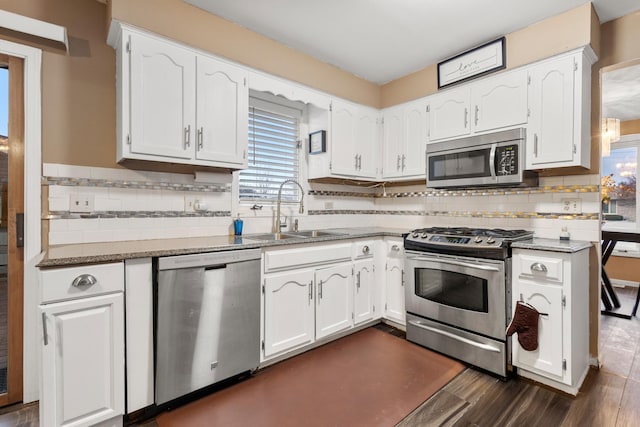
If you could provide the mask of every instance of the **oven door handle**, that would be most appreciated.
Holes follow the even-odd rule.
[[[436,259],[421,257],[412,257],[408,259],[414,260],[423,261],[439,262],[438,263],[448,264],[465,267],[475,269],[481,270],[488,271],[500,272],[500,269],[497,267],[485,265],[473,264],[459,261],[442,259]]]
[[[500,349],[491,345],[477,342],[454,334],[449,332],[445,331],[429,326],[423,324],[418,321],[409,321],[410,324],[419,328],[427,330],[434,333],[442,335],[447,337],[484,350],[492,352],[500,353]]]

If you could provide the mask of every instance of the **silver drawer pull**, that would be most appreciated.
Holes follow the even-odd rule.
[[[83,274],[74,279],[72,283],[72,286],[76,287],[91,286],[97,283],[97,280],[93,275],[89,274]]]
[[[397,245],[393,245],[391,248],[392,251],[397,252],[400,250],[399,246]]]
[[[48,345],[47,323],[46,313],[43,312],[42,315],[43,336],[44,340],[44,344],[45,346]]]
[[[362,247],[362,252],[365,254],[369,254],[370,250],[369,246],[366,245]]]
[[[537,272],[541,272],[545,273],[548,271],[546,266],[544,264],[537,262],[533,264],[530,266],[531,271]]]

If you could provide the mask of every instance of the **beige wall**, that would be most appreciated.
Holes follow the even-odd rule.
[[[507,69],[514,68],[547,57],[589,44],[592,37],[592,6],[588,3],[584,5],[512,33],[506,36],[506,51]],[[418,98],[437,92],[437,63],[409,75],[386,84],[381,87],[381,102],[383,108]]]
[[[636,120],[625,121],[620,123],[620,135],[624,135],[639,134],[640,132],[640,119],[636,119]]]

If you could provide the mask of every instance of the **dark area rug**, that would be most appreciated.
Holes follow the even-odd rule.
[[[374,328],[369,328],[262,370],[249,379],[157,417],[156,422],[160,427],[221,426],[393,426],[401,420],[463,370],[465,365]]]

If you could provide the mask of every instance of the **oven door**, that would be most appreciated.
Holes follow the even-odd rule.
[[[406,282],[406,312],[501,340],[505,340],[506,316],[506,295],[505,260],[491,260],[407,251],[405,260]]]

